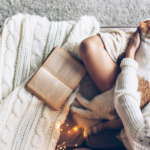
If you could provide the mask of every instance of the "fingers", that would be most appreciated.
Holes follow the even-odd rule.
[[[92,111],[85,109],[79,108],[72,106],[71,109],[72,112],[77,114],[81,116],[81,117],[85,117],[91,119],[94,117],[92,113]]]
[[[140,36],[140,30],[139,26],[138,26],[135,32],[135,35]]]
[[[139,33],[140,35],[140,30],[138,26],[136,30],[133,34],[132,36],[133,40]]]
[[[76,97],[80,104],[87,108],[87,109],[91,109],[92,108],[89,101],[85,98],[79,93],[78,92]]]
[[[136,32],[139,32],[140,30],[139,25],[136,30]]]

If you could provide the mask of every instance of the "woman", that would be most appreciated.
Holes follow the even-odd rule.
[[[123,123],[126,134],[132,148],[137,150],[140,149],[150,149],[150,113],[145,118],[143,115],[137,103],[137,100],[135,94],[137,93],[138,83],[136,72],[138,68],[138,63],[134,59],[135,54],[140,44],[140,31],[139,26],[136,31],[131,38],[131,40],[126,52],[126,58],[123,59],[120,64],[121,70],[117,64],[113,61],[107,52],[104,44],[99,35],[95,35],[86,39],[81,43],[80,48],[80,55],[91,77],[97,86],[100,91],[103,92],[109,89],[116,83],[114,100],[114,104],[117,112]],[[150,111],[150,106],[148,106]]]

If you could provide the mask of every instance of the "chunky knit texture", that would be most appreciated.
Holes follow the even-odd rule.
[[[144,79],[149,82],[150,81],[149,76],[149,69],[142,68],[143,66],[138,67],[138,61],[140,66],[142,63],[141,59],[146,60],[146,64],[148,65],[148,59],[149,61],[148,55],[149,51],[148,50],[149,46],[146,47],[142,47],[140,51],[145,52],[146,56],[143,55],[142,56],[140,52],[138,55],[140,59],[136,61],[128,59],[124,59],[121,63],[121,65],[122,71],[117,80],[117,85],[115,93],[115,107],[125,127],[125,131],[123,128],[122,130],[119,138],[123,143],[128,150],[136,149],[150,149],[150,145],[147,147],[141,146],[139,143],[135,142],[135,138],[136,139],[138,135],[136,134],[144,134],[139,130],[142,130],[143,126],[146,126],[146,124],[149,124],[149,130],[147,130],[148,134],[150,134],[150,101],[141,111],[139,107],[140,105],[140,93],[137,92],[138,82],[137,78],[137,74]],[[100,32],[98,34],[101,38],[103,41],[107,51],[111,58],[116,62],[118,61],[118,58],[123,58],[128,44],[133,33],[132,29],[125,32],[115,29],[116,30],[112,30],[108,33],[104,33]],[[129,130],[126,129],[128,126]]]
[[[138,63],[134,60],[130,58],[124,58],[121,63],[120,68],[121,66],[121,72],[118,77],[117,79],[114,96],[114,104],[117,112],[123,123],[124,127],[124,128],[121,132],[121,137],[127,149],[142,150],[146,150],[150,149],[150,144],[146,146],[139,140],[146,136],[150,137],[150,103],[147,104],[145,108],[141,111],[139,105],[140,107],[140,101],[139,96],[137,91],[138,85],[138,81],[136,72],[138,68]],[[125,128],[125,133],[124,131]],[[125,134],[126,131],[126,136]],[[150,142],[150,138],[149,141]]]
[[[65,22],[50,22],[44,17],[34,16],[28,15],[18,14],[14,16],[7,19],[6,20],[0,35],[0,150],[26,150],[38,150],[54,150],[59,137],[60,133],[59,127],[65,120],[68,113],[70,104],[75,100],[76,93],[79,89],[78,85],[76,89],[69,97],[62,107],[57,111],[50,108],[39,99],[35,96],[25,89],[25,85],[36,71],[38,70],[53,47],[57,46],[57,45],[78,58],[79,57],[78,50],[80,42],[85,38],[97,33],[99,30],[99,24],[95,18],[86,16],[81,17],[78,22],[71,21]],[[74,49],[76,52],[70,52]]]

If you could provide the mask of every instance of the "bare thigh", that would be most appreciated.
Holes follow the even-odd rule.
[[[109,89],[115,84],[117,77],[120,72],[120,67],[112,60],[110,56],[106,50],[102,40],[101,39],[98,35],[94,35],[82,41],[80,45],[80,55],[83,62],[88,72],[96,85],[101,92],[103,92]]]

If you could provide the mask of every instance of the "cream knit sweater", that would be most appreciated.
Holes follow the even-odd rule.
[[[120,138],[127,149],[130,150],[134,149],[135,150],[143,150],[150,149],[150,144],[146,147],[147,146],[143,146],[142,142],[138,143],[137,140],[147,134],[147,136],[150,137],[150,101],[142,110],[141,112],[140,107],[140,96],[137,92],[138,84],[137,75],[138,64],[139,63],[134,60],[125,58],[121,61],[120,68],[121,66],[121,72],[118,77],[117,80],[115,89],[114,104],[117,112],[123,123],[124,127],[125,128],[121,130]],[[128,31],[124,32],[119,30],[112,30],[108,33],[103,33],[99,32],[98,35],[100,35],[111,58],[116,62],[119,57],[124,53],[127,47],[129,41],[134,31]],[[146,134],[141,131],[144,127],[148,128]],[[141,76],[142,72],[138,72]],[[150,138],[149,137],[149,142],[150,142]]]
[[[125,132],[128,138],[129,142],[129,144],[127,140],[124,143],[127,149],[142,150],[146,150],[150,149],[150,103],[148,103],[144,109],[142,115],[142,112],[139,107],[139,98],[137,90],[138,86],[138,81],[137,77],[136,72],[138,68],[138,63],[134,60],[130,58],[124,58],[121,63],[120,68],[121,66],[121,72],[118,77],[117,79],[114,96],[114,104],[117,112],[122,121],[124,126]],[[146,146],[140,141],[143,140],[144,136],[145,136],[149,137],[149,141],[147,141],[147,146]],[[142,129],[146,128],[145,129],[145,130]]]
[[[39,99],[24,88],[25,85],[36,71],[38,70],[53,47],[57,46],[61,47],[68,52],[75,50],[75,53],[72,53],[73,56],[79,57],[78,52],[79,45],[81,41],[85,38],[97,33],[99,30],[99,23],[94,17],[90,17],[86,16],[82,17],[76,22],[72,21],[52,22],[48,21],[47,18],[43,17],[19,14],[14,16],[7,19],[6,20],[1,32],[0,37],[0,150],[54,150],[60,134],[60,126],[65,120],[68,113],[70,104],[72,103],[75,98],[78,88],[71,94],[63,106],[57,111],[50,108]]]

